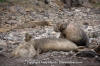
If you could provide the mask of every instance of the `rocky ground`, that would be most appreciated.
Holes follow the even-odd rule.
[[[98,57],[93,56],[92,58],[86,57],[80,57],[76,56],[77,54],[73,52],[54,51],[41,54],[33,59],[23,59],[24,60],[20,59],[11,59],[7,57],[3,56],[2,57],[2,53],[7,56],[9,56],[9,53],[13,50],[18,46],[20,42],[24,41],[25,35],[27,33],[31,34],[32,35],[32,39],[38,39],[43,38],[54,37],[59,38],[60,36],[60,32],[55,31],[55,27],[59,24],[61,24],[71,22],[77,22],[81,27],[87,33],[89,37],[89,47],[92,49],[100,45],[100,9],[83,7],[76,7],[68,8],[64,8],[63,3],[59,2],[59,0],[57,0],[57,2],[54,1],[56,0],[51,0],[50,4],[45,4],[44,2],[40,1],[33,1],[29,0],[28,2],[23,1],[19,3],[20,2],[12,3],[14,2],[4,3],[0,3],[0,55],[1,53],[0,59],[3,59],[3,61],[0,61],[1,66],[22,66],[20,65],[28,66],[36,65],[37,66],[41,66],[40,62],[41,64],[42,62],[42,66],[45,66],[47,65],[45,62],[48,61],[48,65],[49,66],[76,66],[74,65],[81,66],[83,65],[88,66],[99,66],[100,64],[100,58]],[[34,22],[44,22],[42,21],[50,22],[50,24],[40,25],[36,24],[34,27]],[[90,56],[96,53],[94,53],[90,52],[89,56]],[[24,24],[29,24],[29,26],[28,26]],[[20,64],[21,60],[22,61],[22,63]],[[8,64],[12,63],[11,64],[11,65]],[[15,63],[16,62],[18,63]]]

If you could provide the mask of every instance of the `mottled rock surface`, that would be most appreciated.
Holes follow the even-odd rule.
[[[79,7],[65,8],[67,6],[65,2],[65,4],[59,0],[25,0],[24,2],[21,0],[9,0],[12,2],[6,3],[0,3],[0,44],[1,45],[3,45],[4,49],[8,49],[3,52],[1,50],[2,50],[1,46],[0,46],[0,52],[5,54],[6,53],[9,57],[10,52],[18,46],[25,38],[25,34],[28,33],[32,35],[32,38],[33,40],[36,39],[44,38],[53,37],[59,38],[61,33],[54,30],[54,27],[57,26],[58,23],[63,24],[61,23],[75,22],[79,24],[84,31],[88,34],[89,38],[89,49],[93,49],[100,45],[100,17],[99,10],[100,4],[97,4],[91,8],[90,7],[88,8],[87,6],[91,6],[88,2],[88,0],[79,0],[83,5],[83,6]],[[70,60],[77,62],[82,62],[82,64],[76,64],[76,66],[100,66],[100,59],[99,57],[95,58],[91,58],[77,57],[74,55],[77,53],[70,52],[56,51],[52,51],[54,52],[49,52],[41,54],[33,59],[25,60],[27,63],[31,64],[32,61],[40,60],[43,61],[48,61],[46,60],[53,61],[72,61]],[[49,21],[53,24],[50,26],[46,25],[42,26],[38,26],[32,27],[31,26],[24,28],[20,27],[22,28],[18,29],[18,25],[24,25],[24,24],[32,22],[33,21],[37,21],[41,22],[45,21]],[[2,59],[0,62],[0,66],[15,66],[20,63],[18,59],[18,64],[15,60],[17,59],[11,59],[7,58],[4,56],[0,56],[0,59]],[[75,64],[68,63],[66,64],[60,64],[63,66],[75,66]],[[20,66],[25,66],[22,61],[21,65],[17,65]],[[41,64],[39,65],[35,65],[37,66],[41,66]],[[71,0],[65,0],[68,1],[73,1]],[[89,5],[82,7],[87,4]],[[12,65],[8,65],[9,64],[13,64]],[[76,0],[72,0],[74,1]],[[94,0],[96,1],[98,0]],[[16,30],[15,28],[16,26]],[[6,65],[4,64],[8,64]],[[83,1],[85,2],[82,2]]]

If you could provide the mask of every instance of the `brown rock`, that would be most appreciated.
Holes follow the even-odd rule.
[[[89,0],[93,3],[100,3],[100,0]]]
[[[30,34],[26,33],[25,36],[24,42],[25,41],[27,42],[31,40],[32,36]]]
[[[99,55],[100,53],[100,46],[98,46],[98,47],[94,49]]]
[[[51,21],[30,21],[32,22],[27,22],[17,26],[15,29],[20,29],[29,28],[33,28],[37,26],[49,26],[53,25]]]

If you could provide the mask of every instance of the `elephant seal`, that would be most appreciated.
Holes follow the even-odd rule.
[[[29,40],[31,41],[21,43],[17,48],[16,47],[12,53],[12,56],[19,57],[29,57],[30,58],[40,54],[41,53],[46,52],[51,50],[58,51],[77,51],[78,49],[77,45],[74,43],[66,39],[62,39],[52,38],[41,38],[43,39]]]
[[[39,50],[41,52],[46,52],[50,50],[59,51],[77,51],[78,48],[76,44],[66,39],[58,38],[44,38],[36,40],[35,39],[34,48],[38,51]]]
[[[60,30],[62,34],[64,37],[65,38],[73,42],[79,46],[87,46],[88,45],[88,41],[89,41],[88,37],[84,30],[80,28],[80,26],[76,23],[72,23],[74,22],[70,23],[66,25],[65,24],[60,26],[61,29]]]
[[[28,41],[30,42],[24,42],[20,43],[20,45],[13,50],[11,54],[12,57],[17,57],[30,58],[35,56],[36,54],[36,49],[35,51],[34,47],[31,42],[33,41]]]

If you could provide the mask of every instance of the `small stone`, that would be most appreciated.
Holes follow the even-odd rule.
[[[92,51],[82,51],[80,52],[75,56],[80,57],[84,57],[93,58],[98,54]]]
[[[99,45],[96,49],[95,47],[95,51],[99,54],[100,54],[100,47]]]

